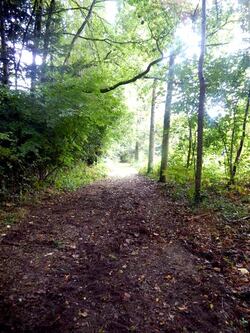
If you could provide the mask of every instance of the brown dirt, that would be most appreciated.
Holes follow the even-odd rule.
[[[171,201],[165,193],[161,185],[140,176],[128,178],[102,181],[68,194],[45,200],[35,207],[31,207],[28,215],[19,223],[11,227],[1,236],[0,301],[0,332],[69,333],[112,333],[135,332],[140,333],[173,332],[247,332],[248,311],[245,287],[248,277],[240,268],[245,267],[245,258],[234,257],[235,252],[231,255],[229,264],[224,258],[221,245],[217,242],[218,237],[225,242],[228,236],[217,219],[205,214],[194,217],[182,204]],[[230,238],[231,244],[223,243],[223,251],[234,250],[239,254],[236,247],[238,239],[235,235]]]

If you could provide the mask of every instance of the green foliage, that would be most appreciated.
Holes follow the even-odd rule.
[[[82,162],[70,168],[64,168],[60,170],[56,177],[55,182],[55,187],[61,190],[67,190],[71,191],[76,189],[80,187],[91,183],[94,181],[104,179],[107,175],[107,171],[105,166],[102,162],[91,166],[86,165],[86,164]]]
[[[244,202],[239,201],[235,201],[226,196],[228,194],[223,191],[222,190],[220,194],[218,191],[211,191],[211,188],[210,191],[206,191],[204,195],[203,196],[203,200],[201,204],[200,208],[214,210],[212,211],[216,212],[224,218],[228,219],[229,220],[236,220],[245,216],[249,213],[249,211],[247,207],[244,203]]]
[[[87,94],[82,91],[82,82],[64,77],[63,83],[45,85],[36,92],[29,93],[4,89],[0,89],[0,100],[2,101],[0,109],[0,176],[1,190],[0,195],[2,199],[10,195],[18,195],[31,186],[38,185],[46,180],[62,167],[71,166],[80,160],[90,165],[94,164],[107,148],[109,143],[118,131],[117,127],[126,110],[119,98],[119,94]]]
[[[227,180],[225,175],[223,179],[223,171],[221,170],[214,171],[215,169],[211,167],[215,162],[214,160],[210,160],[204,169],[203,176],[203,186],[202,201],[199,208],[205,210],[211,210],[220,214],[224,218],[231,220],[236,220],[249,214],[249,188],[238,186],[233,186],[229,189],[227,186]],[[191,207],[193,207],[193,198],[194,190],[193,186],[194,176],[194,171],[185,167],[179,159],[175,158],[174,163],[172,159],[167,172],[168,181],[164,186],[167,193],[173,199],[187,204]],[[159,176],[159,164],[153,170],[149,177],[158,180]],[[146,166],[140,169],[140,173],[146,175],[147,170]]]

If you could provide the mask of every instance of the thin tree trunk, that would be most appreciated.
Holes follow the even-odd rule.
[[[149,142],[148,162],[148,168],[147,173],[151,173],[153,169],[154,157],[154,152],[155,146],[154,148],[155,138],[155,114],[156,94],[156,89],[157,81],[158,80],[154,79],[153,84],[152,95],[151,108],[150,123]]]
[[[14,61],[14,78],[15,86],[15,90],[17,90],[18,86],[18,79],[17,64],[15,58]],[[15,43],[14,45],[14,49],[16,49]]]
[[[186,168],[188,169],[190,167],[191,163],[192,146],[192,126],[191,121],[192,120],[188,119],[189,131],[189,141],[188,150],[187,159]]]
[[[204,74],[203,70],[204,64],[205,53],[206,31],[206,0],[202,0],[202,12],[201,35],[201,48],[198,66],[198,73],[200,88],[199,98],[198,117],[197,141],[197,161],[196,165],[195,184],[195,204],[199,204],[201,200],[201,187],[202,171],[203,149],[203,136],[204,116],[205,98],[206,90]]]
[[[32,9],[27,25],[23,34],[22,40],[22,44],[21,49],[19,53],[19,58],[16,67],[16,72],[19,73],[21,61],[24,48],[28,32],[30,26],[32,22],[35,11],[36,5],[36,1],[35,1],[33,6]]]
[[[237,105],[236,104],[233,110],[233,125],[231,137],[230,149],[229,158],[229,170],[230,178],[229,185],[232,181],[233,184],[233,156],[234,146],[235,136],[236,118],[236,109]]]
[[[241,156],[241,155],[243,148],[246,134],[246,130],[247,120],[249,112],[249,108],[250,90],[248,93],[247,102],[245,110],[243,122],[242,127],[242,132],[240,141],[233,166],[231,175],[230,184],[234,184],[235,180],[235,176],[237,171],[237,169]]]
[[[135,148],[135,161],[138,162],[139,160],[139,143],[140,142],[136,141]]]
[[[52,20],[52,16],[55,8],[55,0],[51,0],[50,3],[48,10],[48,16],[46,21],[44,38],[43,45],[42,63],[41,76],[41,80],[42,82],[45,81],[46,71],[46,62],[49,50],[50,38],[50,32]]]
[[[38,53],[39,41],[41,33],[42,15],[42,0],[37,0],[34,5],[35,6],[35,16],[34,35],[34,43],[32,51],[32,56],[31,75],[31,90],[33,91],[35,88],[37,76],[37,71],[36,58]]]
[[[219,5],[217,0],[215,0],[214,3],[215,3],[216,15],[216,20],[218,24],[219,18]]]
[[[195,136],[192,149],[192,159],[194,174],[196,169],[196,164],[195,153],[197,144],[196,140],[196,136]]]
[[[173,84],[174,68],[174,64],[175,56],[174,52],[171,52],[169,62],[168,80],[167,91],[165,106],[164,120],[163,129],[162,148],[161,157],[160,178],[159,177],[160,182],[166,182],[166,175],[168,163],[169,143],[170,126],[171,112],[172,95],[173,91]]]
[[[17,63],[16,58],[15,56],[13,60],[14,72],[14,78],[15,86],[15,90],[17,90],[18,86],[18,78]],[[14,50],[16,50],[17,46],[16,48],[16,43],[15,41],[13,42]],[[18,18],[15,18],[15,22],[16,26],[18,24],[17,19]]]
[[[1,83],[4,85],[8,85],[9,81],[9,76],[8,59],[7,48],[5,32],[4,11],[4,4],[5,0],[0,0],[0,25],[1,45],[1,51],[0,56],[1,54],[2,70]]]

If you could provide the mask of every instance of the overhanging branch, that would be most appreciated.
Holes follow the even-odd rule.
[[[92,37],[87,37],[79,35],[76,37],[82,39],[89,41],[93,41],[104,42],[110,45],[115,44],[125,45],[128,44],[140,44],[148,42],[151,39],[140,40],[136,41],[131,40],[127,41],[119,41],[113,40],[109,38],[100,38],[96,37],[90,38]],[[74,33],[66,32],[62,34],[66,35],[75,36],[75,34]]]
[[[126,85],[130,83],[136,82],[139,79],[143,78],[146,74],[150,72],[152,66],[153,66],[158,63],[159,63],[163,60],[163,56],[161,56],[161,57],[151,62],[144,71],[138,74],[132,78],[130,79],[121,81],[109,87],[99,89],[101,93],[106,93],[111,91],[119,87],[119,86]]]

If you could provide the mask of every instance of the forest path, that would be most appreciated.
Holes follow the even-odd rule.
[[[175,203],[168,198],[160,185],[141,176],[135,175],[121,179],[110,179],[93,184],[74,192],[46,200],[37,206],[32,208],[23,221],[11,227],[7,234],[1,237],[0,302],[0,332],[38,332],[111,333],[134,332],[141,333],[164,332],[241,332],[239,328],[234,328],[235,310],[223,284],[223,280],[213,268],[203,269],[204,259],[198,257],[188,251],[182,231],[190,218],[183,205]]]

